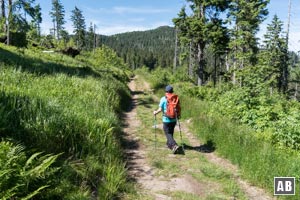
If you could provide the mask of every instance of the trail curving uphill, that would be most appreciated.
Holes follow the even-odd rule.
[[[129,85],[132,95],[132,105],[125,114],[124,138],[125,157],[126,155],[129,180],[133,182],[137,187],[137,193],[133,199],[155,199],[159,200],[170,199],[240,199],[267,200],[275,199],[262,189],[252,186],[240,178],[238,168],[225,159],[219,157],[209,150],[199,148],[204,146],[193,135],[188,128],[189,121],[185,121],[181,122],[181,130],[186,143],[187,140],[189,149],[186,149],[186,155],[182,156],[178,155],[172,155],[164,145],[164,137],[161,124],[157,124],[157,135],[158,139],[157,144],[157,149],[153,149],[153,127],[151,127],[151,123],[147,125],[141,121],[141,115],[149,116],[157,105],[158,97],[154,96],[148,83],[137,76],[130,81]],[[148,102],[144,99],[151,98],[154,102]],[[124,199],[132,199],[133,197],[128,197]]]

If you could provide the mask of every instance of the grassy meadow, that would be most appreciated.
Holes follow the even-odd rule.
[[[108,66],[112,65],[108,60],[100,65],[87,65],[87,60],[97,55],[89,55],[76,59],[57,53],[44,53],[37,50],[21,49],[0,45],[0,132],[1,136],[0,151],[0,196],[4,199],[92,199],[110,199],[118,196],[125,188],[126,176],[118,134],[121,133],[120,113],[129,101],[130,94],[126,81],[131,73],[121,61],[119,66],[114,65],[107,70]],[[115,56],[112,52],[99,50],[99,57]]]

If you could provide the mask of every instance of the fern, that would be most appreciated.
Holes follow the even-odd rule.
[[[31,156],[26,162],[24,168],[23,168],[25,172],[26,167],[27,168],[30,167],[30,164],[31,166],[35,158],[42,154],[42,152],[37,152],[39,153],[35,153],[32,155]]]
[[[36,166],[28,171],[26,171],[25,175],[27,176],[39,178],[44,178],[44,175],[47,169],[53,164],[60,154],[55,155],[47,154],[45,159],[44,157],[43,160],[39,160],[41,163]],[[32,155],[35,157],[38,155]],[[32,160],[31,157],[30,159]],[[38,152],[37,154],[39,154]]]
[[[6,141],[2,141],[0,144],[0,191],[1,199],[9,199],[14,198],[29,199],[36,195],[40,193],[40,191],[50,186],[48,185],[44,185],[43,181],[39,181],[44,178],[46,173],[50,174],[55,172],[57,170],[52,170],[51,166],[61,154],[54,155],[48,154],[43,156],[41,151],[33,154],[27,159],[25,153],[25,147],[19,144],[16,145],[11,142]],[[28,188],[34,181],[34,187],[39,189]]]
[[[50,186],[47,185],[45,186],[43,186],[39,188],[25,197],[21,198],[21,200],[28,200],[32,198],[34,196],[40,193],[40,191]]]
[[[7,174],[11,173],[14,171],[11,169],[3,169],[5,170],[1,170],[0,173],[0,179],[3,179],[1,178]]]
[[[1,196],[1,200],[11,199],[16,196],[17,196],[19,188],[25,185],[23,184],[19,184],[11,188],[7,189],[6,190],[1,192],[0,194]]]

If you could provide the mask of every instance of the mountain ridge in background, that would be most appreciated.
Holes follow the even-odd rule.
[[[109,36],[100,35],[100,43],[109,47],[115,50],[120,57],[131,67],[129,68],[135,69],[144,66],[148,67],[149,69],[153,69],[157,67],[171,67],[173,64],[174,51],[175,41],[175,28],[168,26],[160,26],[159,28],[143,31],[136,31],[116,34]]]

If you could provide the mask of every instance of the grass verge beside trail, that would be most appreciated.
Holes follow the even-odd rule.
[[[33,195],[37,199],[113,199],[126,189],[126,171],[121,148],[119,144],[119,134],[121,134],[120,120],[118,115],[129,101],[130,96],[127,83],[116,79],[113,75],[107,73],[103,76],[88,67],[82,67],[81,63],[69,57],[58,54],[44,55],[40,53],[0,45],[0,134],[2,142],[0,144],[0,196],[4,199],[29,199],[28,194]]]
[[[183,106],[185,111],[185,116],[191,117],[194,122],[192,128],[193,130],[203,142],[211,141],[215,146],[217,153],[230,160],[241,168],[242,176],[246,178],[256,185],[267,189],[273,195],[273,181],[274,177],[296,177],[297,182],[296,185],[299,185],[300,159],[298,154],[294,152],[289,152],[283,149],[279,149],[273,146],[273,145],[255,137],[254,131],[244,125],[240,125],[229,120],[225,117],[210,115],[208,111],[210,107],[209,103],[201,101],[197,99],[187,97],[182,99]],[[284,199],[299,199],[298,192],[299,194],[298,187],[296,187],[296,196],[284,196],[278,197]]]

